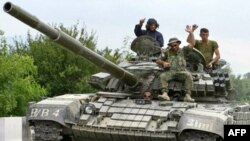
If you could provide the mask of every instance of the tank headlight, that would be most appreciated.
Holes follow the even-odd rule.
[[[89,104],[85,106],[84,112],[87,114],[94,114],[95,113],[95,109],[96,109],[94,105],[93,104]]]

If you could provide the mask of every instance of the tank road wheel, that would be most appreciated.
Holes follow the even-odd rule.
[[[215,134],[207,132],[202,131],[186,130],[188,131],[184,131],[183,134],[182,132],[178,139],[178,141],[223,141],[223,139],[219,136]]]
[[[61,126],[60,124],[50,121],[38,121],[34,122],[34,133],[32,137],[33,139],[33,141],[61,141],[62,137],[61,135],[60,135],[62,131]]]

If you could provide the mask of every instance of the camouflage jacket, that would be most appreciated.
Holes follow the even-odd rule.
[[[167,61],[169,64],[170,62],[170,66],[169,70],[174,71],[185,71],[186,69],[186,63],[184,55],[184,50],[182,48],[178,48],[180,49],[176,52],[172,51],[173,50],[168,49],[162,54],[165,56],[162,56],[162,60]]]

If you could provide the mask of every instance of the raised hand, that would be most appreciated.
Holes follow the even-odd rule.
[[[198,25],[197,24],[193,24],[192,27],[192,31],[195,31],[198,27]]]
[[[189,33],[192,33],[193,31],[192,26],[188,25],[186,25],[186,27],[185,31]]]
[[[142,18],[144,19],[140,19],[139,23],[142,24],[144,23],[146,18]]]

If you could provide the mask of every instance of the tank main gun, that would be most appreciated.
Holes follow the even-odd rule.
[[[10,2],[6,2],[3,7],[4,11],[8,13],[19,20],[33,28],[37,30],[51,38],[53,41],[59,44],[66,49],[85,58],[91,62],[105,70],[115,77],[121,80],[126,84],[131,87],[136,87],[139,83],[138,79],[131,73],[113,63],[105,58],[86,47],[84,46],[78,41],[72,37],[61,31],[57,29],[53,28],[39,20],[39,19],[21,8],[15,5]]]

